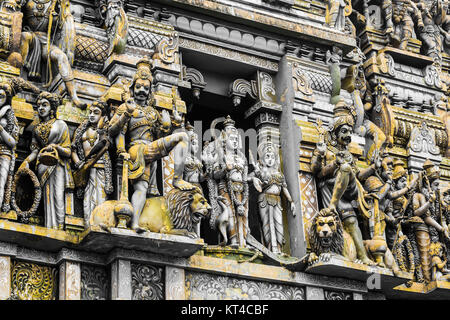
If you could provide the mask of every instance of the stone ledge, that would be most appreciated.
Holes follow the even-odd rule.
[[[320,275],[324,275],[328,276],[331,275],[339,277],[361,281],[365,283],[371,275],[376,274],[380,276],[380,283],[381,287],[380,290],[385,291],[391,290],[397,286],[413,279],[413,273],[401,272],[401,276],[395,276],[392,271],[386,268],[375,267],[343,260],[332,256],[329,261],[325,262],[321,261],[313,265],[306,268],[305,272]]]
[[[450,282],[444,281],[433,281],[427,284],[421,283],[413,282],[411,286],[409,287],[404,284],[398,286],[394,288],[395,290],[388,296],[392,298],[405,299],[422,299],[445,300],[450,300]]]
[[[78,249],[91,251],[101,253],[106,253],[115,248],[119,248],[143,251],[178,257],[189,257],[203,247],[204,243],[203,239],[191,239],[187,237],[181,236],[147,232],[138,235],[134,230],[126,229],[112,228],[110,233],[103,230],[99,227],[93,226],[80,234],[80,239]]]

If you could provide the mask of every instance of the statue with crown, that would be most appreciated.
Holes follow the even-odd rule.
[[[367,265],[376,265],[370,258],[366,250],[361,230],[358,224],[358,214],[363,214],[366,218],[370,218],[369,207],[365,200],[365,192],[361,182],[373,174],[376,168],[375,162],[367,168],[362,170],[356,166],[355,160],[349,149],[355,124],[357,113],[351,99],[346,99],[341,90],[341,82],[339,64],[342,58],[339,54],[339,50],[329,53],[330,71],[332,78],[332,95],[330,101],[334,106],[334,116],[328,129],[325,129],[319,120],[319,140],[314,151],[311,161],[311,170],[316,177],[323,209],[318,214],[325,217],[336,217],[342,223],[345,234],[350,236],[356,250],[357,260]],[[315,252],[319,256],[323,252]]]

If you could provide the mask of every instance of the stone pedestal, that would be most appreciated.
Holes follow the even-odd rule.
[[[165,275],[165,300],[186,300],[185,279],[185,273],[184,269],[170,266],[166,266]]]
[[[80,263],[67,261],[63,261],[59,267],[59,300],[81,300],[81,276]]]
[[[127,260],[117,259],[111,263],[111,300],[131,300],[132,296],[131,283],[131,262]]]
[[[11,258],[8,256],[0,256],[0,300],[5,300],[9,298],[11,293]]]

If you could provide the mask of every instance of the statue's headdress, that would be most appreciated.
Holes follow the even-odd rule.
[[[343,125],[348,125],[352,127],[352,129],[355,124],[356,115],[356,111],[353,105],[346,102],[344,98],[341,97],[341,98],[336,104],[334,108],[334,117],[333,128],[334,130]]]
[[[431,182],[432,181],[440,178],[440,171],[438,166],[437,166],[432,162],[428,159],[423,163],[423,169],[425,172],[425,174],[430,181]]]
[[[188,134],[190,142],[191,141],[199,139],[197,133],[195,133],[194,128],[188,121],[185,126],[186,132]]]
[[[135,75],[133,79],[133,84],[135,83],[137,79],[149,80],[151,83],[153,79],[151,72],[151,61],[146,55],[145,57],[138,61],[136,65],[137,70]]]
[[[403,162],[400,160],[398,159],[394,161],[394,166],[393,179],[396,180],[400,179],[402,177],[407,175],[407,171],[404,167]]]

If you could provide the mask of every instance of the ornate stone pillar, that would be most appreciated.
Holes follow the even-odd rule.
[[[131,275],[131,262],[127,260],[118,259],[111,262],[111,300],[132,300]]]
[[[165,277],[165,300],[186,300],[185,276],[185,270],[181,268],[166,266]]]
[[[81,274],[80,263],[76,262],[68,261],[63,261],[59,266],[59,300],[81,300]]]
[[[179,50],[178,44],[179,40],[178,35],[174,32],[169,39],[165,38],[159,42],[153,56],[153,67],[152,71],[154,80],[154,105],[158,111],[165,109],[171,112],[175,107],[177,111],[186,115],[186,106],[184,101],[180,97],[178,90],[178,84],[182,68],[180,61],[178,50]],[[162,159],[163,187],[163,193],[165,194],[170,191],[173,187],[171,183],[174,173],[174,163],[172,151],[168,156]]]
[[[11,294],[11,258],[8,256],[0,256],[0,300],[5,300],[9,298]]]
[[[299,155],[301,136],[301,129],[295,122],[293,116],[293,110],[295,95],[293,84],[293,68],[292,61],[289,60],[289,53],[281,59],[279,66],[279,70],[275,79],[277,104],[281,105],[280,126],[280,137],[281,151],[283,162],[283,170],[289,190],[296,207],[296,215],[294,218],[292,214],[287,215],[288,221],[290,240],[291,255],[300,258],[305,256],[306,252],[306,244],[303,226],[302,211],[302,207],[300,193],[299,174],[300,168]]]

